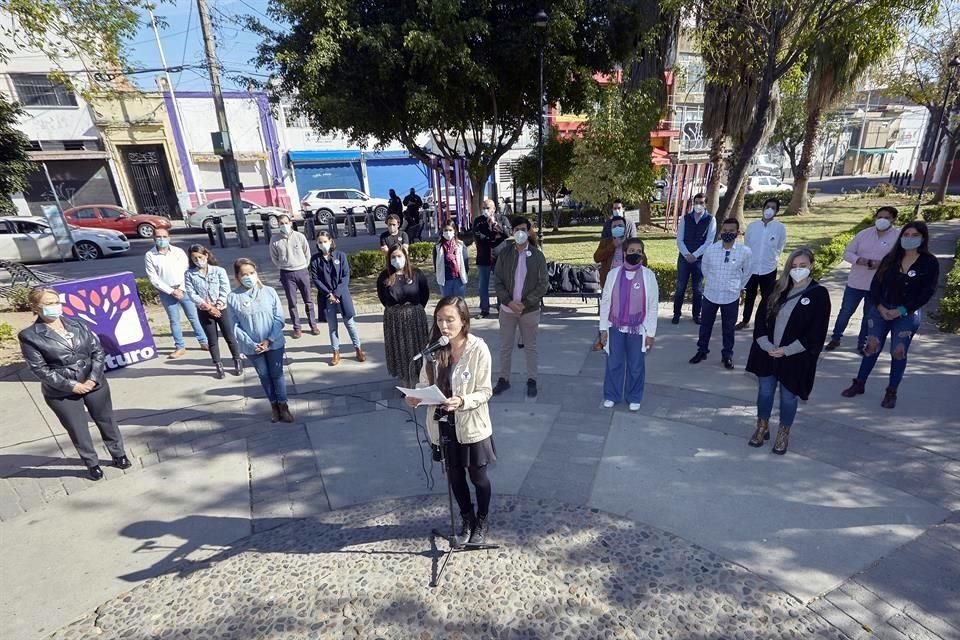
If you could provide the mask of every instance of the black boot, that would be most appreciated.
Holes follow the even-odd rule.
[[[469,539],[469,544],[477,545],[481,545],[485,544],[485,535],[488,531],[488,526],[486,521],[487,517],[486,515],[477,517],[476,524],[472,534]]]
[[[476,524],[476,518],[472,510],[471,512],[465,514],[461,514],[462,521],[462,525],[461,529],[457,535],[455,543],[457,547],[462,547],[470,541],[473,535]]]
[[[238,358],[233,358],[233,364],[234,368],[233,371],[233,375],[238,376],[243,375],[243,366],[241,360]]]
[[[215,362],[215,379],[224,379],[225,375],[223,366],[221,362]]]

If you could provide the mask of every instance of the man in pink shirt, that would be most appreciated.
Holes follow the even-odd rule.
[[[866,316],[866,309],[869,304],[869,293],[873,277],[881,261],[896,245],[899,231],[893,224],[898,214],[897,209],[891,205],[878,208],[874,216],[874,225],[857,233],[845,250],[844,258],[851,266],[840,309],[830,340],[825,347],[825,351],[833,351],[840,345],[843,334],[851,317],[862,301],[865,305],[857,343],[857,351],[862,354],[867,335]]]
[[[494,270],[494,284],[500,307],[498,318],[500,326],[500,376],[493,390],[495,396],[509,389],[513,350],[516,344],[516,334],[519,329],[526,356],[527,374],[527,397],[537,396],[537,379],[538,361],[537,340],[541,302],[548,289],[547,267],[545,257],[530,236],[530,222],[526,217],[518,216],[512,219],[513,242],[498,255]]]

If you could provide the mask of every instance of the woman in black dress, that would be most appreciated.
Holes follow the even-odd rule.
[[[818,360],[828,329],[831,307],[829,292],[811,277],[814,260],[813,252],[804,247],[792,252],[768,302],[760,305],[756,316],[753,340],[746,369],[758,376],[757,427],[748,445],[760,448],[769,437],[769,425],[775,394],[779,385],[780,397],[780,425],[772,453],[782,455],[787,452],[789,436],[797,411],[799,399],[807,400],[813,387]]]
[[[400,245],[395,245],[387,256],[387,262],[377,281],[378,298],[385,307],[383,325],[384,343],[388,372],[393,376],[402,380],[409,388],[418,379],[419,365],[413,366],[413,359],[427,345],[428,323],[424,308],[430,296],[429,284],[422,272],[411,265],[407,251]]]

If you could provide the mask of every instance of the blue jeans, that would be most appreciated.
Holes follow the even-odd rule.
[[[645,374],[645,354],[643,350],[644,335],[625,334],[612,326],[608,332],[609,355],[607,359],[604,381],[604,399],[618,402],[625,396],[628,403],[639,404],[643,398]]]
[[[334,351],[339,351],[340,345],[338,330],[338,305],[327,304],[325,311],[325,315],[328,326],[331,346]],[[354,348],[361,348],[361,343],[358,334],[354,317],[343,320]]]
[[[758,378],[759,383],[757,401],[757,414],[759,419],[769,420],[772,413],[774,398],[778,385],[778,379],[772,375]],[[780,383],[780,405],[779,414],[781,426],[792,426],[798,409],[798,397]]]
[[[489,291],[490,278],[492,266],[477,265],[478,277],[478,290],[481,313],[488,313],[490,308]]]
[[[877,342],[875,353],[863,357],[857,378],[865,383],[875,365],[880,353],[883,349],[888,333],[891,337],[890,351],[891,357],[891,364],[889,378],[889,388],[896,390],[903,378],[907,362],[907,353],[913,337],[919,328],[921,319],[920,311],[891,320],[885,320],[874,305],[870,305],[867,311],[868,345],[872,338],[876,338]]]
[[[181,307],[186,315],[200,344],[204,345],[209,343],[200,322],[196,306],[186,295],[179,301],[171,295],[158,291],[160,300],[168,316],[174,343],[175,349],[184,349],[185,345],[181,324],[180,313]]]
[[[700,258],[694,263],[688,263],[684,255],[679,255],[677,265],[677,281],[673,313],[674,317],[679,317],[685,297],[688,280],[692,280],[692,312],[694,318],[699,318],[701,314],[702,294],[702,266]]]
[[[850,319],[862,301],[864,305],[864,311],[860,326],[857,346],[861,347],[865,344],[867,335],[867,309],[872,306],[869,299],[869,291],[857,289],[846,286],[843,294],[841,306],[830,339],[839,342],[842,338]]]
[[[735,329],[739,305],[739,299],[727,304],[718,305],[703,297],[701,320],[697,345],[698,351],[705,354],[709,353],[709,345],[718,309],[721,315],[722,337],[722,348],[721,355],[723,359],[732,359],[734,345]]]
[[[280,348],[246,356],[256,371],[268,400],[272,403],[287,402],[286,386],[283,368],[285,348]]]
[[[442,288],[442,294],[444,297],[449,296],[458,296],[463,297],[465,294],[465,284],[458,278],[454,279],[446,279]]]

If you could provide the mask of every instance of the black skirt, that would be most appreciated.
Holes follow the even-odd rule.
[[[445,454],[451,468],[462,467],[481,467],[495,462],[497,458],[494,441],[492,435],[476,443],[462,444],[457,440],[456,431],[452,414],[446,414],[448,419],[438,422],[441,437],[447,437],[447,445]]]

